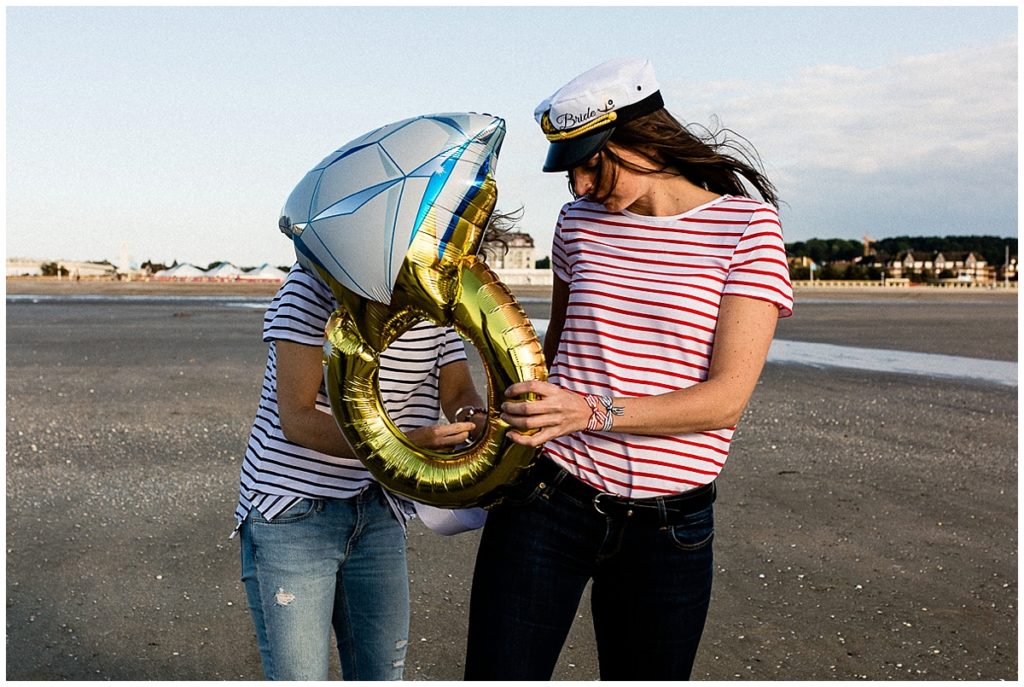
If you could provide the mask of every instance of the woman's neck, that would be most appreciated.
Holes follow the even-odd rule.
[[[684,177],[676,175],[653,174],[648,191],[626,209],[633,213],[646,216],[672,216],[686,213],[719,197],[720,194],[709,191],[692,183]]]

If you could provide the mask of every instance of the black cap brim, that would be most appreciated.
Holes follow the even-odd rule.
[[[613,126],[590,134],[551,142],[543,168],[543,172],[563,172],[579,166],[599,151],[607,142],[614,131]]]

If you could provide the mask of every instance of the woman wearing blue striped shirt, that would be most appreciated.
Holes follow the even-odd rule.
[[[261,397],[241,471],[237,518],[241,539],[242,575],[255,626],[264,672],[268,679],[317,680],[327,679],[330,631],[333,626],[344,679],[353,680],[401,680],[409,634],[409,598],[404,529],[413,512],[412,504],[383,489],[355,456],[333,418],[323,385],[322,354],[325,324],[337,305],[330,290],[316,274],[295,265],[265,314],[263,338],[270,344]],[[421,322],[401,336],[382,354],[379,374],[381,395],[392,421],[418,446],[441,450],[462,444],[480,428],[480,422],[458,422],[457,411],[483,405],[471,379],[463,343],[454,331]],[[441,410],[453,423],[438,424]]]

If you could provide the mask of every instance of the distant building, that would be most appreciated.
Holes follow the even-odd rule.
[[[995,279],[995,268],[990,268],[984,258],[980,258],[973,252],[939,252],[935,258],[935,271],[940,280],[945,279],[952,279],[959,282],[983,284],[991,284]]]
[[[42,270],[43,260],[24,258],[8,258],[6,262],[7,271],[6,273],[8,277],[17,276],[42,276]]]
[[[61,260],[56,262],[59,269],[66,270],[68,274],[72,279],[86,278],[113,278],[116,274],[116,269],[111,263],[101,263],[81,261],[73,261]]]
[[[488,265],[493,269],[518,270],[535,268],[535,251],[534,240],[529,234],[519,232],[507,234],[504,238],[509,250],[503,254],[500,248],[494,252],[488,251],[486,257]]]
[[[508,250],[503,250],[501,246],[491,248],[485,247],[482,256],[501,281],[508,286],[551,286],[553,272],[547,267],[540,269],[536,268],[535,247],[533,238],[528,233],[516,232],[507,234],[503,238]]]
[[[927,254],[919,252],[916,257],[913,252],[909,250],[890,264],[890,275],[897,278],[911,275],[912,274],[923,274],[926,272],[932,272],[934,268],[934,263],[932,257],[926,257]]]
[[[1001,282],[1005,280],[1008,281],[1017,281],[1018,276],[1017,269],[1017,265],[1018,261],[1016,256],[1010,256],[1005,264],[997,265],[996,268],[996,279]]]
[[[45,260],[22,258],[9,258],[7,262],[7,277],[30,276],[44,276],[44,267],[48,268],[50,274],[75,279],[87,278],[91,279],[102,278],[113,278],[117,271],[112,264],[105,262],[99,262],[64,260]]]
[[[967,284],[989,285],[995,282],[997,277],[997,268],[989,265],[985,259],[972,251],[944,251],[932,253],[907,251],[885,264],[886,273],[893,278],[908,278],[914,275],[932,277],[944,282],[957,282]],[[1016,259],[1012,266],[1016,268]]]

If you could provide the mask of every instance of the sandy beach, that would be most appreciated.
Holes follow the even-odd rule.
[[[257,400],[266,350],[260,339],[262,309],[277,285],[195,286],[186,291],[140,284],[7,280],[7,679],[12,680],[258,680],[262,675],[239,572],[237,540],[230,540],[240,461]],[[716,575],[711,612],[693,678],[705,680],[1018,679],[1017,387],[968,381],[769,363],[736,435],[716,506]],[[1017,294],[997,290],[799,290],[796,316],[779,324],[779,339],[1017,361]],[[413,613],[406,679],[460,680],[476,533],[444,538],[414,522],[408,536]],[[598,671],[586,598],[555,673],[558,680],[594,680]],[[531,317],[547,317],[544,291],[516,290]]]

